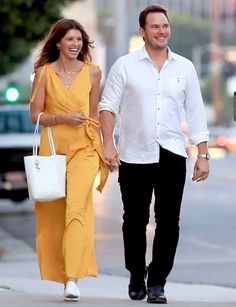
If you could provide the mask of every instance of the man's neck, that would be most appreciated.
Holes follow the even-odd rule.
[[[154,62],[158,69],[160,71],[168,56],[168,49],[167,47],[160,49],[154,49],[147,46],[145,46],[146,50],[149,55],[150,59]]]

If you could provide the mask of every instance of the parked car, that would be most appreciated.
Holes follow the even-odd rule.
[[[31,122],[29,115],[29,105],[0,105],[0,182],[0,198],[7,198],[16,202],[20,202],[28,197],[28,192],[26,178],[25,174],[23,156],[32,154],[33,136],[34,126]]]

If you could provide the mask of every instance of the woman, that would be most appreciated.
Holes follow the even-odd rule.
[[[52,126],[53,137],[57,154],[65,154],[67,158],[67,189],[66,198],[50,202],[36,203],[36,246],[40,270],[42,279],[53,280],[65,284],[64,299],[68,301],[78,301],[80,295],[77,280],[86,276],[97,276],[97,271],[94,247],[94,217],[92,199],[92,189],[95,177],[100,167],[101,173],[100,185],[97,189],[102,192],[108,173],[106,168],[100,140],[98,116],[98,102],[101,73],[99,68],[91,62],[90,50],[92,43],[84,29],[77,21],[69,19],[60,19],[52,28],[47,37],[35,66],[35,78],[32,91],[30,111],[32,122],[36,123],[39,112],[44,112],[40,120],[42,127],[40,150],[40,155],[49,155],[50,151],[45,127]]]

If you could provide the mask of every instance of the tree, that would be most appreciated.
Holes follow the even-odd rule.
[[[192,54],[193,48],[197,46],[201,46],[209,44],[210,36],[209,23],[203,21],[202,19],[188,15],[184,14],[176,13],[172,13],[170,16],[170,20],[172,32],[171,36],[170,45],[173,50],[178,53],[192,60]]]
[[[0,75],[3,75],[12,70],[24,60],[29,54],[32,47],[45,35],[52,23],[61,18],[61,7],[76,0],[47,0],[43,1],[35,0],[1,0],[0,11],[1,28],[0,45],[0,57],[1,61],[0,70]]]
[[[192,53],[195,47],[209,45],[210,41],[210,23],[199,18],[179,13],[175,13],[170,15],[170,20],[172,32],[170,43],[170,47],[176,52],[192,60]],[[227,77],[227,73],[229,75],[235,74],[235,69],[232,64],[228,65],[226,62],[223,67],[222,76],[220,83],[220,100],[222,104],[222,108],[220,114],[220,119],[221,123],[228,124],[232,118],[232,97],[229,97],[226,92],[226,81],[223,77]],[[201,77],[201,86],[204,102],[212,106],[212,91],[213,81],[210,69],[211,65],[210,60],[210,55],[209,51],[202,54],[201,63],[204,68]],[[219,33],[222,46],[227,45],[235,45],[235,33],[228,37],[223,31]]]

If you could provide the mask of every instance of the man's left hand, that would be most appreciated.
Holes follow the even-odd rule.
[[[195,163],[194,168],[192,179],[193,181],[197,181],[198,182],[203,181],[207,179],[209,175],[209,163],[207,159],[203,158],[198,158]]]

